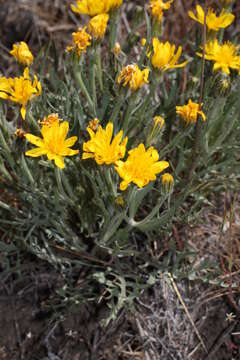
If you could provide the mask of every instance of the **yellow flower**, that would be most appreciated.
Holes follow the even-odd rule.
[[[180,64],[177,64],[179,58],[180,58],[182,51],[182,47],[180,46],[175,55],[175,45],[171,45],[168,41],[164,43],[159,41],[159,39],[155,37],[152,42],[153,48],[153,52],[151,60],[153,66],[163,72],[168,70],[170,69],[183,67],[189,62],[187,61],[186,61]]]
[[[180,106],[176,106],[176,113],[178,114],[186,121],[187,125],[190,124],[195,123],[197,120],[198,115],[200,115],[201,116],[203,121],[207,120],[206,119],[206,117],[204,113],[199,108],[199,104],[197,103],[192,102],[190,98],[187,105]]]
[[[119,43],[120,42],[116,42],[114,46],[113,51],[114,55],[117,55],[115,56],[119,55],[120,51],[121,51],[121,47]]]
[[[157,128],[162,129],[163,125],[164,127],[165,122],[164,118],[160,116],[155,116],[153,120],[154,120],[154,128],[153,130]]]
[[[107,13],[113,8],[121,6],[123,0],[77,0],[76,2],[76,6],[72,4],[71,7],[72,11],[79,14],[86,14],[92,17],[101,14]]]
[[[77,140],[76,136],[71,137],[67,139],[66,138],[69,129],[69,125],[68,121],[60,122],[61,119],[58,118],[57,114],[50,114],[49,117],[51,119],[45,118],[45,125],[42,126],[41,130],[42,138],[31,134],[26,134],[25,136],[28,141],[38,147],[24,153],[27,156],[34,157],[38,157],[43,155],[47,155],[48,160],[54,160],[56,166],[62,169],[64,168],[64,156],[72,156],[78,154],[80,150],[73,150],[69,148],[74,145]]]
[[[136,91],[137,89],[142,87],[145,83],[148,83],[149,69],[149,68],[143,69],[145,70],[140,70],[137,64],[130,64],[132,65],[128,65],[122,69],[118,77],[118,84],[121,84],[125,87],[128,83],[130,88]]]
[[[13,45],[13,49],[10,52],[11,55],[20,63],[28,66],[32,64],[34,58],[28,46],[25,42],[21,42]]]
[[[164,173],[166,174],[163,174],[161,178],[162,178],[162,184],[166,189],[168,191],[172,188],[174,179],[173,180],[173,176],[169,173]]]
[[[205,59],[210,60],[215,62],[213,68],[214,71],[220,70],[224,73],[229,75],[230,73],[230,68],[238,70],[240,75],[240,55],[237,54],[237,50],[238,50],[236,46],[230,42],[227,42],[223,44],[219,44],[217,40],[215,40],[206,44],[205,53]],[[202,54],[196,53],[200,56],[202,56]]]
[[[87,49],[87,47],[91,45],[91,39],[92,39],[91,35],[86,32],[86,27],[82,28],[79,28],[77,32],[72,33],[73,41],[73,45],[71,46],[69,46],[65,49],[69,52],[75,49],[76,49],[79,56],[81,56],[82,52],[86,53]]]
[[[0,98],[18,103],[21,105],[21,115],[24,120],[26,116],[26,108],[27,104],[32,98],[41,94],[41,85],[36,76],[34,74],[34,80],[32,83],[29,73],[29,69],[25,67],[23,76],[19,77],[11,78],[0,77]]]
[[[89,127],[87,129],[91,139],[83,144],[83,151],[82,159],[94,158],[98,165],[106,164],[109,165],[124,157],[126,149],[126,145],[128,140],[127,136],[123,139],[123,130],[119,131],[117,135],[112,140],[113,130],[113,125],[110,121],[104,130],[101,125],[99,125],[96,133]]]
[[[206,19],[206,23],[208,30],[218,31],[221,28],[225,28],[231,24],[234,20],[235,16],[233,14],[229,13],[224,10],[223,9],[218,17],[215,12],[210,8],[209,8],[207,12]],[[204,12],[203,8],[199,5],[196,6],[197,16],[191,11],[188,12],[189,16],[194,20],[202,24],[204,24]]]
[[[105,33],[107,26],[108,21],[109,19],[109,15],[107,14],[102,14],[94,16],[91,20],[90,20],[88,25],[88,29],[90,33],[94,38],[98,39],[103,37]]]
[[[161,0],[150,0],[150,7],[152,12],[152,16],[154,17],[160,22],[162,18],[164,10],[168,10],[170,7],[173,0],[170,0],[165,3]]]
[[[120,189],[125,190],[132,181],[135,184],[140,188],[144,187],[151,181],[156,180],[156,174],[160,173],[169,166],[169,163],[165,161],[158,161],[159,157],[157,150],[152,147],[148,147],[147,151],[142,143],[137,147],[133,149],[128,152],[129,155],[126,161],[124,162],[120,160],[116,162],[116,166],[115,169],[119,175],[123,180],[120,184]]]

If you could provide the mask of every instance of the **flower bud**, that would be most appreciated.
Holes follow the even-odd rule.
[[[172,191],[173,187],[173,183],[174,181],[173,177],[170,173],[167,173],[163,174],[161,178],[162,178],[162,184],[165,190],[165,191],[169,192]]]
[[[116,57],[117,56],[118,56],[121,50],[121,47],[119,43],[120,42],[116,42],[114,48],[113,47],[113,51]]]

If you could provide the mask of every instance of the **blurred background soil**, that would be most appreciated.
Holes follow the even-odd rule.
[[[64,314],[60,319],[51,304],[55,297],[56,290],[64,286],[64,279],[46,263],[24,253],[19,256],[15,252],[6,260],[4,253],[0,253],[0,272],[13,265],[13,270],[0,278],[0,360],[122,360],[169,360],[206,359],[227,360],[240,359],[240,303],[239,299],[240,247],[240,229],[239,206],[235,204],[233,220],[229,221],[233,205],[231,194],[222,194],[222,198],[209,211],[207,207],[197,225],[187,226],[176,225],[173,232],[170,236],[183,246],[187,244],[198,252],[199,263],[207,258],[219,262],[223,274],[222,279],[226,281],[226,287],[222,287],[190,281],[172,282],[161,277],[158,283],[136,303],[136,313],[121,311],[116,321],[103,328],[101,323],[106,311],[105,306],[94,307],[87,305],[78,308],[77,313]],[[50,40],[54,41],[61,57],[67,44],[71,43],[71,33],[86,20],[72,13],[69,7],[70,1],[56,0],[0,0],[0,75],[8,76],[15,71],[16,65],[9,53],[13,43],[25,40],[36,55]],[[165,38],[179,44],[185,36],[193,31],[194,22],[189,20],[187,10],[194,6],[195,1],[175,0],[168,14],[164,32]],[[121,19],[120,32],[126,32],[133,15],[133,4],[146,5],[148,1],[125,1],[123,14]],[[238,19],[229,31],[229,36],[240,37],[240,1],[235,1],[234,12]],[[234,273],[230,273],[227,267],[230,257],[233,262]],[[139,37],[144,36],[145,29],[139,29]],[[232,282],[236,284],[235,290],[230,289]],[[218,5],[221,1],[210,1]],[[20,266],[21,272],[17,273]]]

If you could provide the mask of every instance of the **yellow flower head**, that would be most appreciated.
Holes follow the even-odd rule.
[[[168,41],[164,43],[159,41],[159,39],[155,37],[152,42],[153,49],[153,53],[151,59],[153,67],[154,67],[158,69],[163,72],[166,71],[170,69],[183,67],[189,62],[187,61],[186,61],[180,64],[177,64],[182,52],[182,47],[180,46],[175,55],[175,45],[171,45]]]
[[[32,98],[41,94],[41,85],[36,76],[34,74],[34,80],[33,83],[29,75],[29,69],[25,67],[23,76],[19,77],[11,78],[0,77],[0,98],[18,103],[21,105],[21,115],[24,120],[26,116],[26,108],[27,104]]]
[[[64,156],[72,156],[78,154],[80,150],[73,150],[69,148],[74,145],[77,140],[76,136],[71,137],[67,139],[66,138],[69,129],[69,125],[68,121],[60,122],[61,121],[56,114],[50,114],[43,122],[44,124],[41,129],[42,138],[31,134],[26,134],[25,136],[28,141],[33,144],[37,146],[37,147],[33,149],[26,152],[25,153],[26,156],[34,157],[38,157],[43,155],[47,155],[48,160],[54,160],[56,166],[62,169],[64,168]]]
[[[19,43],[13,45],[13,49],[10,52],[11,55],[20,63],[24,65],[30,66],[32,63],[34,58],[27,44],[23,41]]]
[[[225,28],[231,24],[234,20],[235,16],[233,14],[229,13],[224,10],[223,9],[218,17],[215,12],[210,8],[209,8],[207,12],[206,19],[206,25],[209,31],[214,30],[212,31],[217,31],[221,28]],[[194,20],[200,23],[200,24],[204,24],[204,12],[203,8],[199,5],[196,6],[197,16],[191,11],[188,12],[189,16]]]
[[[117,135],[112,140],[113,130],[113,125],[110,121],[104,130],[101,125],[99,125],[96,133],[89,127],[87,129],[91,139],[83,144],[83,151],[82,159],[94,158],[98,165],[106,164],[109,165],[114,163],[121,158],[123,158],[125,154],[128,138],[126,136],[123,140],[123,130],[119,131]]]
[[[119,55],[120,51],[121,51],[121,47],[119,43],[120,42],[116,42],[114,46],[113,51],[114,55],[117,55],[115,56]]]
[[[180,115],[184,120],[187,124],[191,124],[196,122],[199,115],[201,116],[203,121],[207,120],[205,115],[199,108],[199,104],[197,103],[192,102],[190,98],[187,105],[180,106],[176,106],[176,113]]]
[[[140,70],[137,64],[130,64],[132,65],[128,65],[122,69],[118,77],[118,84],[121,84],[125,87],[128,83],[130,88],[136,91],[136,90],[140,88],[146,83],[148,83],[149,69],[149,68],[143,69],[145,70]]]
[[[88,126],[91,130],[96,131],[99,125],[99,121],[100,122],[98,118],[95,118],[89,122],[89,126]]]
[[[166,174],[163,174],[161,178],[162,178],[162,183],[163,187],[165,187],[168,192],[171,188],[172,188],[174,179],[173,180],[173,176],[169,173],[164,173]]]
[[[215,40],[206,44],[205,51],[205,58],[208,60],[214,61],[214,65],[213,70],[215,71],[219,70],[228,75],[230,74],[230,68],[238,70],[240,75],[240,56],[237,52],[238,50],[236,46],[230,42],[227,42],[223,44],[219,44],[217,40]],[[202,56],[202,54],[196,53],[200,56]]]
[[[160,22],[162,18],[164,10],[168,10],[170,7],[173,0],[170,0],[165,3],[164,4],[163,0],[150,0],[150,7],[152,12],[152,16],[154,17]]]
[[[115,169],[119,175],[123,180],[120,184],[120,189],[125,190],[132,181],[135,184],[140,188],[144,187],[151,181],[156,180],[156,174],[160,173],[169,166],[169,163],[165,161],[158,161],[159,155],[156,149],[151,146],[146,150],[142,143],[137,147],[133,149],[128,152],[129,155],[126,161],[124,162],[120,160],[116,162],[116,166]]]
[[[65,49],[69,52],[75,49],[77,50],[78,56],[81,56],[82,52],[86,53],[87,49],[87,47],[91,45],[91,39],[92,39],[91,35],[86,32],[86,27],[82,28],[79,28],[77,32],[72,33],[73,41],[73,45],[71,46],[69,46]]]
[[[107,13],[113,8],[121,6],[123,0],[77,0],[76,2],[76,6],[72,4],[71,7],[72,11],[79,14],[86,14],[92,17],[101,14]]]
[[[95,16],[90,20],[88,25],[88,29],[91,35],[96,39],[102,38],[104,36],[107,26],[108,21],[109,19],[109,15],[107,14],[101,14]]]

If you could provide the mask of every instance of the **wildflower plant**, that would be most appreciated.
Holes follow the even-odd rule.
[[[109,319],[113,319],[124,305],[132,305],[143,290],[153,284],[161,273],[170,272],[183,277],[189,275],[181,261],[174,262],[180,256],[176,245],[169,245],[169,238],[173,239],[172,222],[187,223],[199,214],[203,201],[207,202],[214,192],[239,185],[239,116],[240,64],[235,48],[230,48],[231,55],[218,57],[219,47],[225,47],[222,36],[212,44],[204,42],[196,43],[194,48],[174,44],[172,39],[164,40],[151,23],[157,8],[159,17],[166,22],[173,1],[150,1],[149,6],[137,22],[146,29],[146,41],[143,46],[134,44],[135,51],[128,56],[124,49],[128,48],[128,36],[120,38],[116,30],[121,24],[119,13],[126,10],[125,2],[109,0],[100,1],[78,0],[71,5],[72,12],[85,16],[89,23],[86,27],[80,22],[63,56],[61,69],[57,61],[51,61],[51,51],[45,55],[39,66],[35,66],[33,80],[27,67],[23,76],[11,78],[0,77],[0,184],[4,195],[0,200],[0,228],[18,246],[49,262],[63,274],[66,280],[66,287],[60,291],[66,305],[91,301],[106,301],[110,307]],[[223,96],[219,89],[227,75],[230,85]],[[84,273],[78,286],[74,288],[71,276]],[[14,118],[9,118],[9,106],[14,111]],[[208,60],[217,63],[213,72]],[[15,103],[20,104],[23,122]],[[161,255],[163,247],[167,248],[166,257]],[[202,47],[202,57],[194,51]],[[183,88],[183,72],[188,75]],[[178,117],[184,118],[184,126]],[[223,54],[230,53],[224,48]]]

